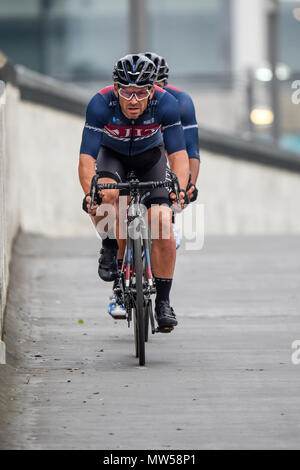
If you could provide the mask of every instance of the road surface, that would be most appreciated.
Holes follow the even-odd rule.
[[[110,286],[97,278],[98,239],[53,239],[22,234],[18,238],[14,249],[4,335],[7,351],[7,365],[0,366],[0,449],[277,449],[300,448],[300,365],[292,363],[292,343],[300,337],[300,237],[206,237],[204,248],[200,252],[179,250],[171,300],[180,323],[170,335],[157,334],[151,337],[146,350],[147,367],[138,367],[134,353],[133,332],[124,321],[115,322],[106,312]]]

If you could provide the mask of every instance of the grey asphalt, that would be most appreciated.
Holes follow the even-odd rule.
[[[172,294],[172,301],[180,324],[170,335],[157,334],[151,337],[146,349],[147,365],[139,368],[134,354],[133,333],[126,323],[113,321],[106,312],[110,286],[97,278],[98,239],[54,239],[20,234],[14,247],[4,338],[7,349],[7,365],[0,366],[0,449],[300,449],[300,366],[291,362],[293,340],[300,339],[300,237],[207,237],[203,249],[199,252],[179,250]]]

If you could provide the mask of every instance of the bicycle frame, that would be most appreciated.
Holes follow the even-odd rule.
[[[131,298],[132,291],[131,290],[131,271],[132,273],[132,286],[135,287],[135,267],[131,265],[131,260],[134,259],[133,255],[133,232],[141,238],[143,258],[145,263],[144,270],[146,276],[144,279],[143,292],[144,296],[149,300],[151,295],[156,293],[152,272],[150,258],[150,244],[148,226],[145,221],[140,203],[141,195],[140,191],[134,188],[132,188],[130,196],[130,202],[127,209],[127,241],[122,269],[123,274],[125,271],[124,293],[124,297],[128,296]],[[131,312],[129,305],[128,313]]]

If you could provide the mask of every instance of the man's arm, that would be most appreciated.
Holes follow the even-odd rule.
[[[90,190],[91,181],[96,172],[95,171],[95,159],[91,156],[87,154],[80,154],[79,160],[78,171],[80,183],[83,189],[84,194],[86,195]]]
[[[200,167],[200,160],[199,160],[195,158],[190,158],[189,161],[189,169],[191,176],[191,183],[195,185],[197,181],[198,176]]]
[[[95,169],[95,160],[91,155],[81,153],[79,159],[78,171],[80,183],[82,187],[84,194],[87,195],[90,191],[91,181],[96,172]],[[92,211],[90,210],[91,198],[92,197],[88,196],[85,199],[84,197],[86,208],[82,207],[91,215],[95,215],[98,207],[97,203]]]
[[[85,125],[83,131],[80,150],[79,165],[78,169],[80,182],[84,192],[86,195],[90,190],[91,178],[95,175],[95,164],[102,141],[102,135],[105,123],[107,122],[107,115],[108,111],[107,106],[102,96],[101,97],[98,92],[90,101],[87,108]]]
[[[198,126],[196,118],[195,109],[192,99],[188,94],[184,92],[179,95],[179,106],[182,125],[183,127],[186,144],[186,147],[189,158],[189,168],[191,176],[191,184],[196,184],[199,172],[200,164],[199,146],[198,139]]]
[[[163,98],[164,108],[163,106],[164,113],[162,119],[162,126],[164,142],[171,170],[177,175],[181,189],[185,189],[187,186],[189,174],[189,161],[182,127],[179,115],[179,108],[177,100],[170,94],[166,93]]]
[[[168,158],[171,170],[173,172],[176,174],[179,181],[179,185],[181,189],[185,189],[187,185],[188,181],[189,173],[189,161],[187,153],[185,150],[181,150],[168,155]]]
[[[95,163],[101,145],[103,129],[106,118],[107,111],[107,107],[102,97],[98,94],[96,94],[89,103],[87,108],[85,125],[83,130],[78,169],[79,179],[85,195],[90,192],[91,181],[96,172],[95,169]],[[84,210],[88,209],[88,213],[94,215],[95,211],[91,212],[89,207],[91,199],[88,195],[83,202],[83,208]]]

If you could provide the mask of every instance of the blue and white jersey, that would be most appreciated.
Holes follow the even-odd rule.
[[[174,96],[177,100],[179,105],[179,109],[180,117],[185,136],[186,148],[189,158],[194,158],[200,160],[199,152],[198,131],[198,126],[195,113],[195,109],[191,97],[185,92],[170,85],[166,85],[163,89]]]
[[[88,105],[86,115],[86,120],[83,132],[80,153],[89,155],[96,159],[101,146],[107,147],[121,154],[134,157],[163,143],[169,155],[175,152],[186,149],[184,134],[180,119],[178,102],[175,98],[164,90],[156,86],[153,96],[143,114],[135,120],[128,119],[122,112],[119,103],[118,99],[115,95],[113,86],[109,86],[101,90],[93,97]]]

